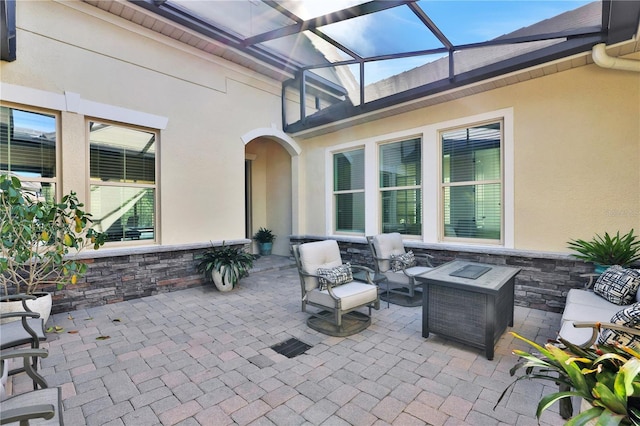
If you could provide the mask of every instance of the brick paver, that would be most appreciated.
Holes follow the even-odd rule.
[[[427,340],[421,337],[421,309],[392,305],[373,312],[372,326],[357,335],[341,338],[319,334],[306,326],[307,314],[300,311],[298,271],[290,268],[254,273],[243,279],[234,291],[224,294],[209,286],[179,291],[52,316],[48,325],[60,325],[75,332],[50,335],[45,345],[51,355],[42,361],[42,372],[52,386],[62,385],[65,422],[72,425],[190,425],[271,424],[282,425],[323,424],[458,425],[537,424],[535,409],[541,395],[555,390],[535,383],[517,385],[494,410],[495,402],[512,379],[508,371],[517,361],[510,351],[518,342],[506,333],[498,342],[494,360],[488,361],[481,351],[432,335]],[[539,343],[555,336],[560,315],[516,307],[514,330]],[[274,352],[270,347],[294,336],[313,347],[292,360]],[[564,423],[554,407],[541,418],[541,425],[560,425]],[[21,375],[13,377],[13,389],[28,389],[30,383]],[[267,263],[286,259],[271,256],[260,260]],[[98,341],[97,336],[110,336]]]

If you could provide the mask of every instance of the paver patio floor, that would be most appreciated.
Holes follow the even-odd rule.
[[[498,396],[513,379],[508,372],[518,359],[510,353],[513,348],[529,349],[507,333],[498,342],[494,360],[488,361],[481,350],[469,348],[433,334],[427,339],[421,337],[421,309],[382,304],[380,311],[373,311],[372,325],[362,333],[343,339],[320,334],[306,327],[307,314],[300,312],[300,288],[296,269],[291,268],[253,273],[231,292],[222,294],[210,285],[52,316],[48,324],[65,328],[61,334],[51,334],[44,346],[51,352],[41,369],[49,384],[63,388],[64,419],[67,425],[322,425],[536,425],[535,410],[540,397],[557,389],[537,382],[520,382],[494,411]],[[560,315],[516,306],[513,331],[542,344],[559,329]],[[291,359],[279,354],[270,347],[294,337],[312,346],[307,352]],[[542,415],[542,425],[563,425],[556,406]],[[20,375],[13,380],[14,392],[30,387],[30,382]]]

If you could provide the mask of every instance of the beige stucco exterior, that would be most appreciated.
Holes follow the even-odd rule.
[[[398,132],[414,130],[421,135],[424,128],[438,128],[438,124],[508,108],[513,110],[513,158],[504,162],[513,161],[514,177],[514,203],[513,232],[515,249],[564,252],[569,238],[589,238],[595,233],[623,231],[640,228],[640,112],[640,74],[603,69],[594,64],[522,82],[457,100],[352,127],[305,141],[303,159],[308,177],[304,186],[309,190],[305,199],[308,226],[307,233],[325,233],[326,214],[325,202],[328,198],[314,195],[323,190],[325,175],[325,151],[352,141],[389,140]]]
[[[58,115],[60,138],[58,179],[61,192],[76,191],[86,200],[89,192],[86,128],[89,117],[158,131],[158,245],[181,245],[246,238],[245,219],[249,213],[253,231],[264,225],[278,235],[273,253],[288,255],[288,235],[330,235],[331,195],[326,182],[331,178],[329,165],[331,149],[361,143],[373,144],[405,135],[417,135],[432,140],[439,127],[509,110],[511,150],[505,161],[512,169],[508,248],[567,253],[566,241],[572,238],[589,238],[595,233],[640,230],[640,74],[603,69],[593,64],[523,81],[465,97],[309,138],[281,133],[281,83],[81,2],[18,2],[18,60],[0,63],[1,83],[0,99],[4,105],[47,111]],[[252,212],[245,212],[245,158],[252,162]],[[435,186],[436,172],[426,169],[425,185]],[[438,244],[436,231],[430,231],[423,241]],[[424,217],[425,225],[435,229],[436,217]],[[367,212],[376,215],[376,200]]]
[[[18,61],[1,63],[2,92],[0,97],[5,105],[45,111],[57,114],[60,132],[58,177],[61,192],[76,191],[86,200],[88,196],[88,148],[86,140],[88,118],[145,127],[146,122],[167,122],[163,128],[150,128],[159,131],[158,164],[159,244],[170,245],[245,239],[244,174],[245,144],[240,137],[255,128],[269,128],[280,121],[280,90],[279,83],[226,61],[203,53],[115,17],[92,6],[78,2],[19,2],[17,10],[19,53]],[[284,198],[286,214],[276,216],[288,219],[288,224],[278,224],[277,232],[287,237],[290,231],[291,199],[290,195]],[[274,167],[285,166],[290,157],[286,155],[269,155]],[[69,98],[93,104],[93,109],[79,107],[80,112],[69,106]],[[274,192],[273,181],[261,189],[258,182],[254,193],[264,201],[263,190]],[[261,205],[257,224],[270,227]],[[140,119],[136,114],[152,116],[150,120]],[[290,166],[287,178],[290,187]]]

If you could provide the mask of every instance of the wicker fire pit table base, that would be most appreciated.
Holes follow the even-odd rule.
[[[520,272],[520,268],[475,263],[463,261],[454,261],[438,267],[417,278],[423,285],[423,308],[422,335],[427,338],[430,332],[485,350],[487,359],[493,360],[495,343],[508,327],[513,325],[515,276]]]

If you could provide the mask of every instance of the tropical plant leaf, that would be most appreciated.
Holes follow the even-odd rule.
[[[599,407],[593,407],[589,409],[582,412],[568,420],[565,424],[565,426],[582,426],[587,425],[589,421],[600,417],[604,410],[603,408]]]
[[[538,405],[536,413],[537,418],[541,418],[542,412],[548,408],[555,403],[564,398],[569,398],[573,396],[583,397],[581,393],[573,391],[563,391],[561,392],[557,392],[552,394],[546,395],[541,399]]]

